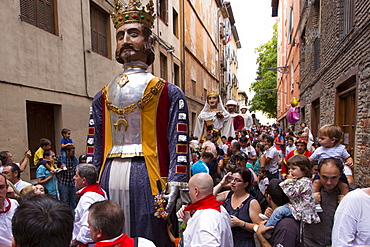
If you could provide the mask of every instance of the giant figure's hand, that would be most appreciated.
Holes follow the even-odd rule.
[[[167,212],[170,214],[172,210],[176,203],[176,200],[178,196],[179,192],[179,186],[177,185],[172,185],[168,187],[169,191],[169,194],[167,195],[165,195],[165,199],[167,200],[166,211]]]

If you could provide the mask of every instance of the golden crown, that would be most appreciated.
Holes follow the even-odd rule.
[[[216,91],[212,91],[208,93],[207,97],[212,96],[219,96],[219,93]]]
[[[123,25],[129,23],[141,23],[148,26],[148,27],[153,28],[155,16],[154,11],[154,5],[152,0],[146,5],[146,11],[144,6],[141,4],[140,0],[129,0],[128,4],[124,6],[120,2],[119,0],[115,0],[115,11],[111,13],[111,17],[115,28],[117,29]]]

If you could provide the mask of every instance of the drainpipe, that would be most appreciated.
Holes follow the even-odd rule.
[[[182,0],[182,4],[181,5],[182,9],[181,10],[181,14],[182,18],[181,19],[182,37],[181,36],[182,41],[181,60],[181,88],[185,95],[186,89],[185,84],[186,86],[185,77],[185,37],[185,26],[184,22],[185,16],[185,9],[184,11],[185,5],[185,0]]]
[[[81,17],[82,33],[82,37],[83,53],[83,57],[84,75],[85,93],[87,98],[91,98],[90,97],[88,93],[88,84],[87,73],[86,56],[86,52],[92,52],[89,50],[85,50],[85,39],[84,34],[85,36],[84,30],[84,26],[83,9],[83,0],[81,0]]]

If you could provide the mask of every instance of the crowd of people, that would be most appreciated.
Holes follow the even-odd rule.
[[[180,206],[177,213],[178,219],[186,223],[176,240],[172,235],[173,231],[168,231],[170,238],[178,246],[256,246],[256,238],[262,246],[346,246],[353,243],[361,244],[370,241],[370,236],[364,224],[368,218],[364,213],[369,203],[370,189],[354,190],[352,171],[353,161],[343,145],[339,144],[342,135],[340,127],[331,124],[323,126],[318,132],[318,147],[309,150],[309,134],[303,129],[297,133],[281,131],[278,125],[244,128],[233,137],[220,136],[217,132],[206,134],[204,142],[195,137],[189,142],[192,158],[190,170],[191,176],[189,183],[189,205]],[[34,162],[38,166],[36,174],[37,184],[31,184],[22,180],[20,176],[32,155],[28,150],[19,163],[15,163],[12,154],[8,151],[1,152],[0,201],[0,213],[4,219],[0,225],[1,236],[0,246],[11,246],[12,236],[15,243],[24,243],[31,240],[23,235],[29,234],[24,225],[31,224],[42,229],[41,237],[34,240],[42,247],[54,240],[52,229],[45,229],[41,227],[43,216],[37,221],[25,216],[27,210],[35,213],[43,209],[45,214],[53,220],[48,227],[63,228],[60,246],[108,246],[110,242],[117,244],[122,243],[132,244],[137,243],[141,246],[155,246],[153,242],[143,237],[131,238],[124,232],[124,214],[120,205],[108,199],[107,193],[97,184],[98,174],[95,165],[87,164],[84,155],[78,162],[75,156],[75,149],[68,129],[62,129],[61,154],[57,156],[51,149],[51,142],[43,137],[40,141],[40,147],[34,156]],[[112,231],[111,224],[116,224],[116,230]]]
[[[51,150],[52,142],[45,138],[40,139],[40,148],[35,152],[33,164],[37,166],[36,176],[38,184],[31,184],[21,179],[21,174],[26,168],[32,155],[30,151],[26,151],[22,160],[17,164],[9,151],[0,152],[0,247],[19,246],[57,247],[78,246],[124,246],[157,247],[178,246],[182,247],[215,246],[230,247],[255,246],[255,238],[263,246],[348,246],[370,243],[366,210],[370,205],[370,190],[366,189],[349,192],[353,185],[353,159],[340,143],[342,132],[337,125],[325,125],[318,131],[316,140],[304,122],[300,131],[283,131],[279,124],[271,126],[261,126],[253,115],[248,115],[246,106],[240,106],[241,113],[236,113],[237,101],[227,100],[225,108],[219,94],[213,91],[209,93],[203,109],[198,116],[194,130],[194,136],[189,140],[189,123],[186,97],[180,88],[149,73],[147,68],[153,63],[155,56],[152,31],[155,17],[153,2],[141,7],[140,1],[130,0],[128,6],[115,1],[115,10],[112,14],[113,25],[116,30],[116,60],[123,65],[123,72],[96,94],[92,103],[87,142],[88,157],[84,156],[77,160],[70,129],[63,129],[59,157]]]
[[[235,137],[220,136],[220,131],[210,131],[204,135],[204,140],[194,136],[190,142],[192,158],[191,175],[196,176],[200,173],[207,173],[212,180],[214,188],[213,193],[218,201],[222,201],[224,206],[230,217],[230,225],[233,237],[233,246],[255,246],[254,232],[261,246],[349,246],[355,244],[370,244],[370,235],[364,228],[365,224],[360,215],[364,206],[368,205],[369,189],[355,190],[352,171],[353,167],[353,160],[344,145],[340,144],[342,133],[341,127],[331,124],[326,125],[319,129],[315,140],[311,132],[303,122],[302,129],[295,131],[283,131],[278,124],[270,126],[258,126],[254,125],[250,128],[245,128],[235,133]],[[361,206],[357,210],[351,209],[349,205],[353,205],[354,201],[345,200],[346,196],[355,198]],[[342,222],[350,223],[351,233],[346,228]],[[339,214],[338,208],[342,213],[344,209],[346,214]],[[335,230],[340,228],[345,234]]]

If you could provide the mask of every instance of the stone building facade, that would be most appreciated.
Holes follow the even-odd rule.
[[[318,128],[326,124],[335,124],[341,127],[343,132],[342,143],[347,146],[348,150],[354,158],[355,163],[354,174],[356,185],[361,186],[370,186],[370,150],[369,146],[370,140],[370,98],[369,94],[370,78],[370,18],[369,14],[370,6],[367,0],[337,0],[324,1],[316,0],[301,0],[299,31],[301,40],[300,59],[300,80],[299,84],[300,92],[301,122],[306,122],[316,137]]]

